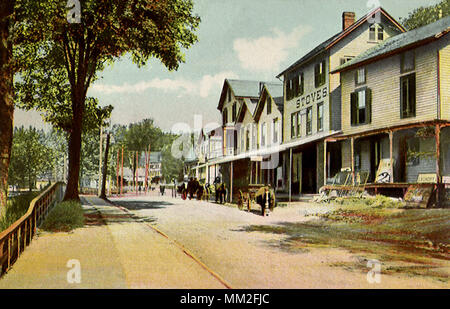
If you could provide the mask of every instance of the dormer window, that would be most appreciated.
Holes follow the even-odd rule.
[[[384,29],[382,25],[378,24],[372,24],[369,28],[369,41],[383,41],[384,39]]]

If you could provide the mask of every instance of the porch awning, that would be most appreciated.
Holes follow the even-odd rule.
[[[341,133],[341,131],[329,131],[325,132],[321,132],[292,142],[277,145],[273,145],[269,147],[251,151],[232,156],[223,157],[217,160],[211,161],[207,163],[197,166],[197,168],[201,168],[210,165],[226,163],[243,159],[249,159],[256,156],[266,156],[272,154],[277,153],[302,145],[323,139],[337,134]]]

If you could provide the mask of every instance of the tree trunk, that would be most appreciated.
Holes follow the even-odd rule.
[[[106,181],[108,162],[108,158],[110,139],[110,133],[108,133],[107,136],[105,151],[105,155],[103,164],[102,173],[102,184],[100,198],[106,199]]]
[[[75,102],[73,104],[73,117],[68,146],[68,155],[69,159],[68,166],[68,180],[64,197],[64,201],[70,200],[74,200],[79,201],[79,193],[78,186],[79,182],[80,164],[81,152],[82,130],[82,122],[84,110],[84,99],[82,95],[74,97]]]
[[[9,30],[11,21],[9,16],[13,13],[14,0],[2,0],[0,3],[0,218],[5,215],[7,203],[8,185],[8,172],[10,160],[13,134],[13,114],[14,110],[13,97],[13,75],[11,66],[12,54],[12,45],[9,39]]]

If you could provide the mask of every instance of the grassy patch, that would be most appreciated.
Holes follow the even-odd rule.
[[[79,202],[71,201],[65,201],[55,205],[48,215],[41,227],[41,229],[48,231],[55,232],[63,231],[65,232],[70,231],[76,228],[83,227],[85,220],[82,207]]]
[[[16,196],[8,200],[7,210],[5,216],[0,221],[0,232],[6,229],[16,221],[22,217],[27,211],[29,207],[31,202],[40,192],[30,192],[20,195]]]
[[[316,214],[317,218],[306,222],[292,223],[287,222],[277,225],[255,225],[246,227],[245,231],[255,231],[286,235],[285,241],[281,242],[281,247],[290,251],[304,252],[306,248],[325,247],[333,247],[346,249],[353,253],[362,254],[376,258],[389,265],[388,273],[404,273],[410,275],[417,275],[430,276],[441,281],[448,280],[448,274],[438,272],[434,269],[439,269],[441,264],[450,259],[449,251],[450,247],[450,209],[401,209],[402,205],[383,198],[374,198],[369,201],[366,199],[342,202],[338,209],[322,214]]]

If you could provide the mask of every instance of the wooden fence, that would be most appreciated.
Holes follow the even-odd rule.
[[[52,185],[34,199],[31,202],[28,210],[23,216],[4,231],[0,233],[0,276],[10,269],[10,268],[20,255],[31,242],[32,238],[36,234],[36,230],[40,225],[56,202],[61,201],[63,197],[65,184],[60,182],[59,182]]]

